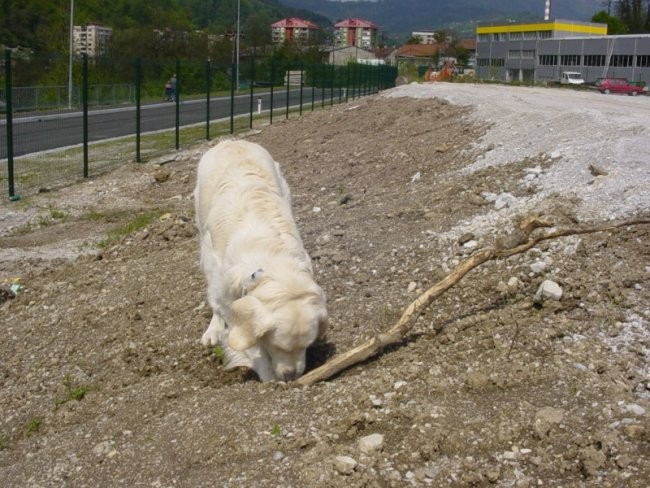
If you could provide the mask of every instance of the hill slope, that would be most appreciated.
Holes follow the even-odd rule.
[[[361,17],[377,23],[383,31],[391,35],[404,35],[418,29],[431,28],[474,20],[503,19],[521,16],[543,18],[544,8],[544,0],[502,0],[498,2],[490,0],[389,0],[365,1],[300,0],[279,0],[285,5],[304,8],[325,16],[334,21],[349,17]],[[600,7],[600,0],[555,0],[553,3],[552,18],[568,18],[576,20],[588,20]]]

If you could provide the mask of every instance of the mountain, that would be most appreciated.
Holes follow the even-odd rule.
[[[453,24],[462,25],[469,22],[514,19],[530,20],[543,19],[545,0],[376,0],[372,1],[354,0],[279,0],[283,4],[295,8],[299,7],[327,17],[333,22],[350,17],[359,17],[376,23],[383,33],[391,37],[406,37],[416,30],[446,27]],[[600,0],[552,0],[551,17],[582,21],[588,21],[595,12],[602,9]]]

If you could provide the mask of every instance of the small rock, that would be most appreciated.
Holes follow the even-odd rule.
[[[358,464],[356,460],[348,456],[336,456],[334,459],[334,465],[336,470],[341,474],[345,475],[349,475],[353,473]]]
[[[546,268],[546,263],[543,261],[536,261],[530,265],[530,268],[533,273],[538,274],[543,273]]]
[[[498,210],[502,209],[506,207],[510,207],[514,205],[518,200],[512,195],[510,193],[504,192],[497,196],[495,202],[495,208]]]
[[[463,244],[463,248],[465,249],[472,250],[477,248],[478,246],[478,242],[475,240],[470,240]]]
[[[348,203],[352,199],[350,195],[346,194],[339,199],[339,203],[340,205],[344,205]]]
[[[625,406],[625,410],[634,414],[638,416],[643,416],[646,412],[645,408],[644,408],[637,404],[629,404]]]
[[[165,168],[158,168],[154,173],[154,178],[157,183],[163,183],[169,180],[171,173],[169,169]]]
[[[414,183],[420,181],[421,177],[421,173],[420,172],[416,172],[411,178],[411,183]]]
[[[549,154],[551,160],[557,160],[561,158],[562,156],[561,152],[559,151],[554,151]]]
[[[474,240],[475,240],[475,236],[473,233],[469,232],[460,236],[458,240],[459,245],[463,245],[468,242]]]
[[[617,465],[620,469],[624,469],[628,467],[631,463],[632,461],[630,457],[626,455],[621,455],[616,459],[616,463]]]
[[[417,283],[415,282],[410,282],[408,286],[407,290],[409,293],[413,292],[416,288],[417,287]]]
[[[277,461],[276,462],[283,460],[285,457],[284,453],[283,453],[280,451],[274,451],[272,457],[273,461]]]
[[[541,304],[547,299],[557,301],[561,300],[562,292],[562,288],[558,284],[553,281],[549,280],[545,280],[539,287],[532,301],[537,304]]]
[[[536,412],[533,426],[536,434],[541,438],[547,437],[553,425],[558,424],[563,420],[565,412],[563,410],[551,407],[544,407]]]
[[[384,436],[380,434],[376,433],[364,437],[358,440],[358,445],[359,449],[362,453],[366,454],[370,454],[374,452],[382,449],[384,441]]]
[[[589,169],[592,175],[595,176],[607,176],[608,172],[606,171],[601,167],[594,164],[589,164]]]
[[[606,463],[606,456],[602,451],[598,450],[591,446],[588,446],[580,451],[579,456],[581,466],[581,470],[586,477],[592,477],[597,476],[599,471]]]

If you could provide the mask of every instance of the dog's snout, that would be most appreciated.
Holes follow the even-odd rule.
[[[287,370],[278,375],[280,380],[285,382],[289,382],[295,380],[299,375],[299,373],[294,369],[290,370]]]

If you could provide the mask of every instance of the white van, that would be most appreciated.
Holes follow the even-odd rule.
[[[560,81],[561,84],[576,85],[581,85],[585,83],[580,72],[574,72],[568,71],[562,73]]]

